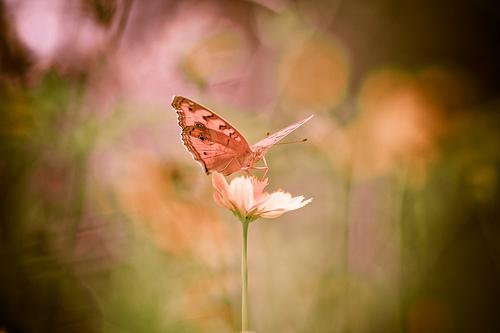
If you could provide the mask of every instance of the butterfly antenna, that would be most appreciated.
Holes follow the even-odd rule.
[[[280,142],[275,145],[291,144],[306,142],[309,139],[305,138],[303,139],[294,141],[284,142]]]

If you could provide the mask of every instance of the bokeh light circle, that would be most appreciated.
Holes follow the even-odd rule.
[[[322,37],[315,37],[307,39],[301,43],[295,43],[291,49],[285,54],[281,61],[279,71],[279,84],[284,96],[288,101],[301,107],[305,106],[316,109],[324,109],[334,107],[340,104],[344,97],[348,85],[349,73],[349,64],[345,49],[338,41],[332,38]]]

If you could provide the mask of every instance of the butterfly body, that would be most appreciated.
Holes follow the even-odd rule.
[[[216,171],[225,175],[229,175],[237,171],[254,169],[257,162],[263,158],[268,149],[294,130],[312,118],[311,116],[263,139],[251,147],[246,140],[232,125],[210,110],[182,96],[173,96],[172,105],[178,116],[178,124],[182,128],[181,137],[185,146],[195,159],[201,163],[207,175],[212,171]]]

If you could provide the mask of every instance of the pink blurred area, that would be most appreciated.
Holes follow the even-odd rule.
[[[92,65],[90,73],[95,79],[89,86],[96,86],[100,93],[113,90],[112,97],[116,99],[125,98],[132,102],[165,106],[173,95],[181,93],[190,96],[205,96],[215,101],[223,101],[242,106],[261,106],[274,96],[269,94],[273,84],[264,80],[259,83],[256,79],[270,64],[277,51],[261,45],[255,23],[248,11],[256,10],[251,3],[200,1],[153,1],[144,4],[131,1],[103,1],[101,10],[108,13],[110,21],[100,21],[86,1],[8,1],[7,9],[13,20],[18,36],[34,55],[35,68],[41,71],[54,66],[63,71],[78,71],[78,67]]]

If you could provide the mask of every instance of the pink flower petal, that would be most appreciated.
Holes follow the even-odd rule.
[[[226,196],[227,196],[229,186],[226,180],[223,175],[217,172],[213,172],[212,175],[212,183],[217,192],[221,193],[221,195]]]
[[[289,211],[298,209],[310,203],[312,199],[304,200],[303,196],[292,197],[291,194],[280,190],[272,193],[263,192],[268,183],[268,179],[260,180],[255,177],[239,177],[235,178],[228,184],[224,176],[220,173],[214,172],[211,180],[215,190],[213,196],[216,203],[231,210],[238,218],[252,221],[260,217],[269,218],[275,218],[280,216]]]
[[[268,178],[261,180],[256,179],[258,178],[252,177],[253,191],[253,193],[255,201],[259,201],[261,200],[263,196],[267,196],[267,193],[264,192],[264,188],[268,185]]]
[[[231,183],[229,186],[229,194],[230,192],[229,200],[233,201],[236,207],[240,212],[242,216],[247,215],[248,210],[252,207],[254,203],[253,192],[253,188],[252,183],[250,179],[246,177],[237,177],[231,181]]]
[[[288,193],[279,191],[271,194],[264,200],[259,204],[257,210],[257,214],[265,218],[273,218],[281,216],[285,212],[298,209],[305,206],[313,200],[309,199],[303,202],[304,197],[302,196],[293,197]]]
[[[284,210],[272,210],[274,211],[269,211],[261,213],[260,216],[264,218],[275,218],[279,217],[288,211]]]
[[[223,196],[218,192],[214,192],[213,195],[214,200],[217,204],[221,206],[229,209],[233,211],[234,207],[231,203],[230,201],[229,201]]]

